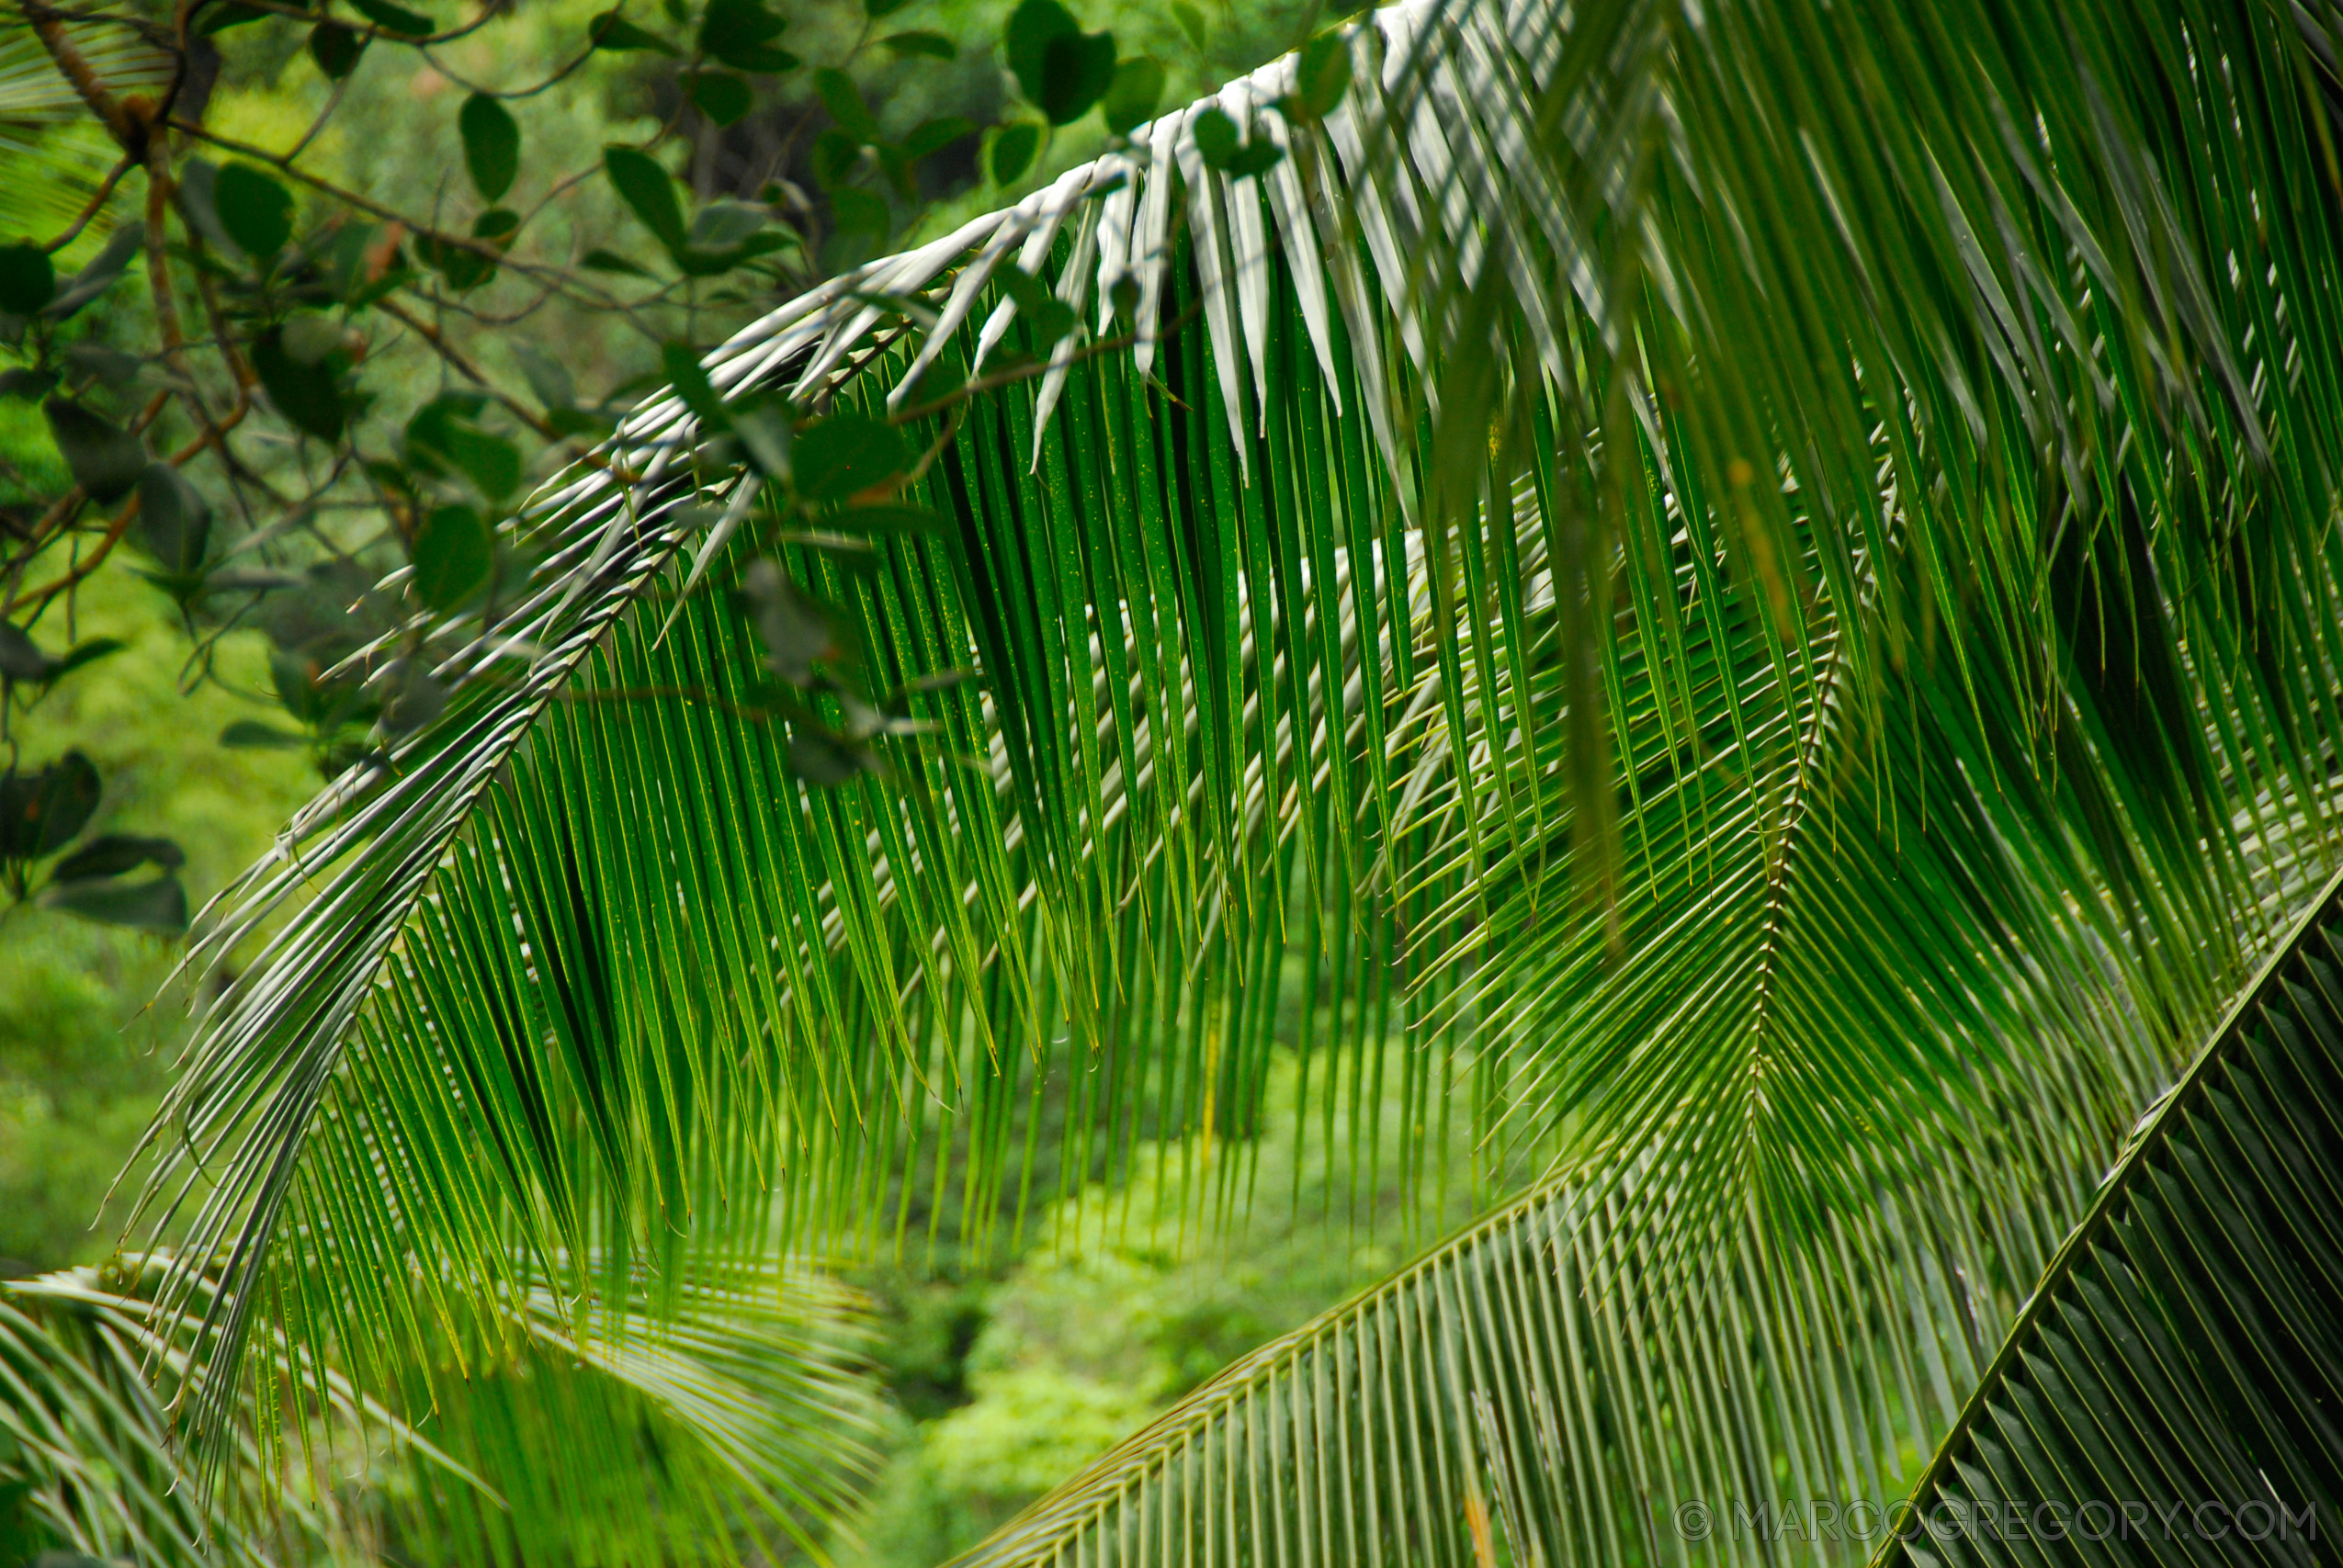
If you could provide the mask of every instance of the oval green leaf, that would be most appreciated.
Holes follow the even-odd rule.
[[[441,506],[427,515],[419,527],[411,551],[413,590],[427,606],[442,613],[454,610],[485,581],[492,561],[493,541],[489,526],[477,512],[468,506]]]
[[[509,191],[517,175],[520,147],[520,130],[509,111],[495,98],[475,92],[464,104],[458,115],[458,127],[464,148],[467,169],[477,191],[484,201],[494,205]]]

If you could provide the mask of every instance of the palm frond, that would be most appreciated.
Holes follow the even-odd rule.
[[[1644,1299],[1680,1303],[1733,1274],[1715,1239],[1754,1214],[1768,1269],[1839,1235],[1907,1271],[2031,1257],[2003,1245],[1938,1254],[1876,1228],[1874,1183],[1916,1204],[1936,1169],[1985,1170],[1979,1127],[2054,1063],[2079,1129],[2118,1125],[2333,854],[2336,693],[2334,232],[2298,37],[2255,8],[2099,11],[2076,23],[1998,5],[1616,4],[1385,11],[1349,34],[1358,85],[1323,121],[1287,121],[1288,60],[1211,100],[1287,154],[1258,179],[1207,168],[1183,110],[1007,211],[792,302],[708,360],[716,387],[884,411],[1007,341],[1047,369],[914,428],[937,452],[908,496],[947,520],[943,537],[892,540],[866,578],[786,546],[790,573],[848,608],[873,672],[937,739],[889,744],[889,778],[809,788],[749,683],[751,634],[686,578],[729,582],[751,552],[708,529],[755,479],[694,470],[695,423],[665,398],[520,525],[548,564],[493,623],[427,628],[436,671],[468,678],[440,726],[339,781],[217,909],[202,953],[223,956],[309,894],[217,1002],[156,1131],[155,1203],[191,1202],[188,1255],[225,1263],[199,1313],[226,1353],[193,1396],[198,1431],[224,1424],[283,1232],[348,1292],[343,1353],[396,1364],[422,1318],[543,1287],[567,1302],[621,1297],[772,1245],[883,1247],[909,1224],[909,1171],[959,1169],[971,1215],[1030,1179],[1047,1124],[1070,1194],[1150,1135],[1243,1136],[1269,1066],[1275,970],[1289,950],[1330,999],[1322,1102],[1388,1060],[1406,1077],[1398,1170],[1452,1113],[1483,1133],[1492,1196],[1567,1150],[1572,1224],[1635,1198],[1613,1252],[1653,1257]],[[1036,341],[995,283],[1010,262],[1035,269],[1103,335],[1136,284],[1128,352]],[[1881,1170],[1865,1153],[1918,1103],[1937,1129]],[[929,333],[884,301],[926,292],[939,311]],[[1975,1209],[1951,1177],[1930,1213]]]
[[[2343,1352],[2343,1255],[2335,1223],[2343,1211],[2343,886],[2329,885],[2172,1089],[2144,1112],[2079,1221],[2043,1273],[1923,1476],[1879,1562],[2018,1562],[2021,1540],[2118,1540],[2157,1562],[2242,1549],[2267,1562],[2312,1562],[2343,1498],[2343,1434],[2337,1426]]]
[[[13,13],[0,17],[0,207],[9,235],[43,241],[69,226],[96,194],[119,151],[25,20]],[[65,35],[97,78],[118,95],[142,94],[155,99],[169,88],[175,73],[172,57],[130,28],[86,21],[62,23]],[[66,256],[76,257],[112,227],[103,214]]]

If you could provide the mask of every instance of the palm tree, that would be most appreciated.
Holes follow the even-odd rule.
[[[1246,1358],[990,1540],[974,1562],[1576,1562],[2034,1551],[1977,1534],[1896,1540],[1845,1515],[1903,1495],[2304,1506],[2337,1502],[2337,853],[2339,171],[2329,13],[2247,0],[2048,8],[1984,0],[1463,0],[1380,11],[966,229],[789,303],[707,361],[732,405],[773,389],[841,431],[894,413],[929,453],[896,497],[940,518],[851,552],[753,526],[761,493],[679,398],[647,406],[613,449],[515,523],[545,561],[518,604],[433,631],[436,669],[466,680],[437,726],[338,782],[215,909],[199,958],[266,945],[215,1004],[154,1135],[150,1204],[182,1237],[146,1293],[193,1347],[175,1386],[208,1453],[266,1438],[289,1369],[336,1368],[402,1412],[527,1343],[528,1303],[570,1354],[748,1300],[766,1258],[886,1250],[948,1179],[971,1214],[1073,1194],[1163,1138],[1203,1221],[1247,1199],[1280,963],[1298,960],[1317,996],[1303,1122],[1421,1195],[1452,1137],[1469,1136],[1488,1216],[1345,1305]],[[887,706],[777,716],[764,664],[850,650]],[[731,1410],[664,1403],[715,1454],[752,1452]],[[2192,1562],[2238,1549],[2142,1538],[2124,1553]],[[1008,267],[1041,277],[1087,332],[1068,334]],[[570,1428],[616,1467],[607,1404]]]

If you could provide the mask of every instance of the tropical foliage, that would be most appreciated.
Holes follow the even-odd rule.
[[[538,564],[492,615],[390,578],[412,618],[358,655],[429,670],[445,707],[357,758],[206,924],[198,962],[260,950],[221,991],[154,1131],[149,1210],[180,1227],[152,1298],[203,1348],[179,1391],[209,1473],[273,1431],[272,1367],[341,1368],[409,1419],[447,1379],[447,1323],[513,1343],[542,1299],[582,1353],[633,1312],[684,1336],[694,1304],[775,1255],[884,1256],[956,1203],[965,1238],[1134,1173],[1206,1233],[1253,1205],[1281,965],[1309,978],[1295,1125],[1395,1182],[1436,1223],[1456,1139],[1487,1216],[1333,1313],[1243,1359],[979,1549],[977,1561],[1611,1561],[1674,1555],[1681,1501],[1886,1498],[1966,1464],[1997,1485],[2079,1480],[2091,1430],[2025,1447],[2011,1424],[2090,1395],[2073,1346],[2145,1431],[2106,1452],[2209,1451],[2202,1484],[2235,1504],[2254,1461],[2289,1507],[2332,1493],[2315,1393],[2273,1406],[2272,1374],[2330,1348],[2338,1306],[2320,1236],[2271,1268],[2281,1181],[2325,1191],[2326,1133],[2274,1126],[2271,1104],[2330,1109],[2317,932],[2255,995],[2269,1045],[2215,1024],[2335,863],[2338,220],[2330,35],[2315,15],[2260,5],[1513,4],[1402,6],[1335,31],[957,231],[809,290],[695,364],[510,527]],[[2225,1395],[2137,1381],[2144,1348],[2076,1317],[2126,1290],[2227,1357]],[[2178,1170],[2222,1248],[2146,1256]],[[2216,1043],[2101,1184],[2130,1127],[2209,1030]],[[1780,1542],[1718,1534],[1720,1560],[1778,1556]]]

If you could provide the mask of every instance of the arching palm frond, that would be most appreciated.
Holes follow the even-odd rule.
[[[28,24],[15,12],[0,16],[0,209],[8,237],[47,242],[71,225],[96,193],[118,152],[103,127],[97,124]],[[144,93],[152,100],[168,89],[173,77],[172,58],[130,28],[90,22],[66,22],[64,33],[98,79],[118,94]],[[82,250],[106,234],[112,224],[102,216],[93,220]],[[66,257],[79,257],[81,250],[68,248]]]
[[[936,453],[904,497],[944,520],[938,536],[889,539],[866,575],[790,544],[787,570],[844,609],[876,686],[934,730],[883,744],[886,777],[816,788],[753,680],[752,632],[705,594],[670,600],[698,564],[730,582],[753,553],[708,529],[753,476],[697,473],[687,412],[663,400],[525,522],[548,564],[494,625],[439,628],[442,675],[470,677],[447,718],[345,779],[293,824],[283,849],[226,897],[203,951],[222,955],[311,893],[209,1016],[158,1123],[151,1198],[186,1198],[189,1257],[223,1260],[215,1296],[186,1274],[165,1304],[200,1316],[223,1353],[192,1395],[199,1430],[223,1430],[240,1399],[234,1356],[299,1266],[335,1283],[342,1356],[413,1364],[434,1316],[541,1288],[565,1302],[641,1295],[775,1245],[872,1247],[949,1202],[976,1220],[1111,1175],[1136,1138],[1249,1133],[1268,1069],[1275,987],[1289,953],[1330,998],[1320,1096],[1390,1063],[1403,1077],[1402,1178],[1456,1114],[1482,1134],[1491,1196],[1549,1168],[1560,1182],[1402,1288],[1449,1289],[1491,1258],[1553,1263],[1556,1224],[1607,1226],[1591,1310],[1670,1325],[1715,1302],[1785,1312],[1817,1270],[2015,1292],[2120,1128],[2334,854],[2336,216],[2294,24],[2250,5],[2090,12],[1975,3],[1406,7],[1348,34],[1357,85],[1333,114],[1287,120],[1292,61],[1233,85],[1013,209],[815,292],[708,362],[725,395],[777,387],[815,406],[911,409],[925,372],[978,365],[1003,339],[1041,357],[1036,378],[910,424]],[[1869,1413],[1862,1450],[1825,1389],[1883,1389],[2007,1308],[1853,1281],[1819,1321],[1859,1322],[1829,1379],[1786,1350],[1715,1445],[1871,1477],[1952,1418],[1952,1379]],[[1726,1338],[1690,1340],[1664,1393],[1630,1384],[1661,1362],[1614,1356],[1602,1398],[1639,1425],[1572,1471],[1605,1496],[1722,1393]],[[1578,1354],[1542,1352],[1556,1392],[1489,1411],[1514,1482],[1386,1444],[1373,1475],[1421,1501],[1438,1473],[1488,1509],[1521,1478]],[[1135,1464],[1138,1501],[1185,1454],[1179,1502],[1239,1529],[1228,1448],[1181,1437]],[[1134,341],[1038,342],[1000,288],[1025,266],[1105,335],[1120,299]],[[1216,106],[1285,154],[1265,175],[1231,179],[1204,161],[1197,116]],[[1989,1134],[2014,1104],[2061,1113],[2004,1148]],[[1382,1308],[1324,1330],[1325,1346],[1385,1335]],[[1197,1159],[1194,1180],[1238,1182],[1242,1157]]]
[[[691,1561],[736,1538],[819,1547],[810,1531],[842,1516],[866,1468],[873,1403],[859,1360],[860,1307],[841,1289],[800,1269],[743,1269],[719,1287],[683,1284],[653,1316],[639,1298],[598,1303],[589,1328],[541,1289],[520,1295],[497,1315],[417,1325],[429,1361],[390,1366],[315,1352],[349,1342],[307,1323],[343,1310],[328,1280],[278,1269],[270,1326],[250,1350],[258,1398],[238,1415],[223,1490],[187,1485],[175,1396],[207,1355],[199,1313],[159,1313],[148,1298],[167,1260],[137,1256],[9,1285],[0,1296],[0,1372],[11,1397],[0,1404],[0,1485],[24,1489],[18,1517],[64,1549],[142,1562],[262,1563],[370,1549],[399,1562],[460,1563],[564,1557]],[[283,1425],[299,1418],[306,1441],[287,1452]]]

